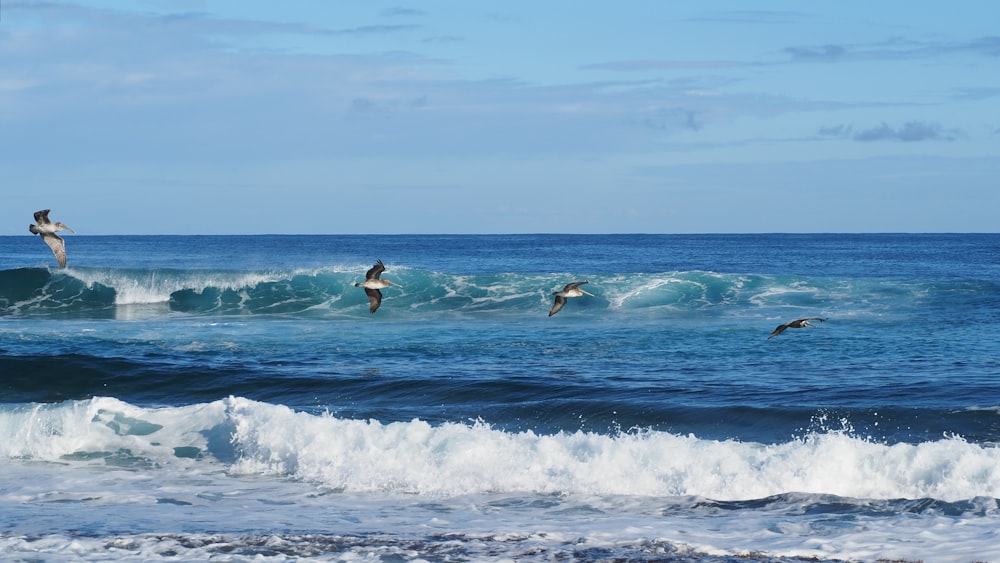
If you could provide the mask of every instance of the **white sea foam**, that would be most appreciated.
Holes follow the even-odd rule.
[[[175,448],[196,448],[200,451],[207,447],[207,439],[212,429],[225,419],[225,402],[216,402],[193,406],[156,409],[136,407],[111,398],[96,398],[88,401],[73,401],[57,404],[27,404],[0,410],[0,460],[17,458],[45,461],[64,461],[75,456],[78,460],[102,459],[92,453],[126,451],[156,461],[175,459]]]
[[[115,290],[115,304],[120,305],[166,303],[174,292],[187,289],[199,292],[209,288],[216,288],[222,290],[241,290],[254,287],[261,283],[277,281],[291,277],[288,272],[201,271],[197,270],[184,271],[101,269],[69,269],[65,272],[91,286],[98,284]]]
[[[645,277],[632,276],[636,278],[626,281],[625,277],[619,278],[618,283],[613,285],[613,290],[609,293],[608,298],[613,309],[618,309],[642,306],[647,306],[651,304],[666,305],[676,303],[679,297],[679,291],[674,284],[683,284],[687,282],[669,274]]]
[[[950,501],[982,496],[1000,497],[1000,449],[985,448],[954,437],[920,444],[883,445],[839,433],[815,434],[779,445],[707,440],[661,432],[647,432],[612,436],[583,432],[540,435],[531,432],[511,433],[495,430],[485,424],[446,424],[435,427],[421,421],[389,424],[315,416],[278,407],[262,409],[256,404],[236,401],[230,412],[235,424],[235,439],[243,454],[234,471],[288,475],[347,491],[386,491],[438,495],[450,495],[486,492],[525,492],[659,496],[694,495],[723,500],[755,499],[792,491],[863,498],[933,498]]]
[[[166,466],[204,461],[230,461],[230,473],[289,477],[336,490],[445,496],[485,493],[561,493],[597,495],[697,496],[721,500],[755,499],[791,492],[874,499],[925,498],[954,501],[982,496],[1000,498],[1000,449],[976,444],[954,437],[916,444],[881,444],[839,432],[814,433],[779,444],[711,440],[654,431],[610,435],[585,432],[546,434],[501,431],[481,422],[431,425],[423,421],[385,423],[298,412],[289,408],[237,398],[194,406],[153,409],[135,407],[110,398],[0,411],[0,457],[55,461],[104,459],[94,452],[123,452]]]
[[[773,445],[652,432],[620,434],[504,432],[481,422],[433,424],[418,420],[394,423],[346,419],[238,398],[182,407],[142,408],[109,397],[50,405],[24,405],[0,409],[0,504],[25,516],[0,536],[0,551],[9,554],[45,554],[49,559],[108,560],[198,559],[222,553],[233,561],[399,557],[445,558],[452,549],[471,557],[496,555],[521,560],[566,559],[593,549],[597,555],[635,559],[689,553],[724,557],[755,555],[854,559],[903,558],[951,562],[999,559],[1000,449],[948,438],[916,444],[879,444],[840,432],[821,432]],[[716,508],[716,502],[746,500],[751,508]],[[195,530],[218,529],[217,535],[184,533],[196,521]],[[943,500],[961,503],[943,511],[932,508]],[[81,534],[62,534],[51,530],[81,530]]]

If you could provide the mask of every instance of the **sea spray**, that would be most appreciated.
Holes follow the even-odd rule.
[[[286,407],[231,397],[222,401],[185,407],[140,408],[108,398],[0,410],[1,456],[10,459],[95,463],[121,452],[163,467],[196,459],[204,463],[232,462],[227,470],[233,473],[285,476],[339,491],[448,496],[493,493],[581,494],[586,495],[695,496],[724,501],[759,499],[790,491],[868,499],[933,498],[951,502],[982,496],[1000,498],[1000,449],[970,443],[956,436],[917,444],[881,444],[836,431],[815,433],[777,444],[707,439],[653,430],[604,434],[580,431],[546,434],[500,431],[483,422],[431,424],[420,420],[384,424],[374,420],[355,420],[295,411]]]

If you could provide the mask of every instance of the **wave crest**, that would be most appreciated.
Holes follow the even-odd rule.
[[[391,278],[404,286],[386,289],[382,315],[538,313],[551,307],[551,293],[573,279],[589,279],[588,290],[596,296],[572,300],[571,306],[579,315],[668,311],[673,314],[706,313],[767,314],[776,318],[802,311],[825,314],[863,307],[866,315],[878,315],[917,304],[950,303],[967,299],[998,298],[1000,285],[984,282],[921,282],[719,273],[699,271],[589,275],[585,274],[519,274],[509,273],[460,275],[401,267],[391,272]],[[52,270],[39,268],[0,271],[0,316],[67,313],[103,315],[119,307],[156,305],[187,314],[237,315],[298,314],[368,316],[368,303],[363,291],[353,286],[362,276],[355,270],[268,271],[84,269]]]
[[[483,422],[431,424],[420,420],[384,424],[375,420],[357,420],[296,411],[283,406],[234,397],[185,407],[141,408],[110,398],[0,409],[0,456],[86,464],[141,464],[156,467],[226,464],[231,473],[290,477],[334,490],[447,496],[487,493],[550,493],[695,497],[734,502],[794,493],[870,499],[935,499],[948,502],[1000,495],[1000,448],[980,446],[955,437],[913,444],[881,444],[840,432],[815,432],[778,444],[706,439],[660,431],[644,431],[610,434],[579,431],[548,434],[500,431]]]

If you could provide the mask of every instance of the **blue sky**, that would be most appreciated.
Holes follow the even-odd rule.
[[[794,1],[444,2],[302,0],[290,3],[198,0],[0,1],[0,234],[23,234],[35,210],[45,208],[82,234],[408,233],[999,232],[1000,197],[1000,3],[990,0],[941,3],[886,0],[812,3]]]

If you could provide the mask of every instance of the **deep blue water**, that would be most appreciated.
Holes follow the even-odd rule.
[[[6,476],[0,507],[27,516],[0,529],[0,552],[58,552],[83,542],[85,556],[118,558],[209,555],[214,541],[240,556],[337,558],[348,552],[386,559],[470,560],[493,555],[518,559],[765,556],[846,559],[1000,560],[996,530],[1000,528],[1000,235],[771,235],[227,236],[66,237],[69,268],[61,271],[37,236],[0,237],[0,431],[0,471]],[[377,258],[386,262],[386,277],[404,286],[385,289],[382,307],[371,315],[363,290],[353,286]],[[551,318],[552,292],[573,280],[588,280],[587,291]],[[800,317],[826,317],[826,322],[767,338],[776,325]],[[268,506],[273,518],[246,514],[245,504]],[[269,534],[282,539],[288,549],[258,546]],[[55,510],[70,503],[73,517]]]

